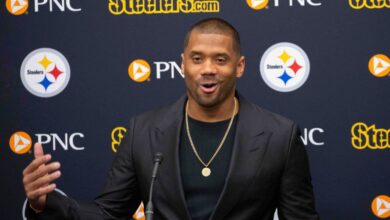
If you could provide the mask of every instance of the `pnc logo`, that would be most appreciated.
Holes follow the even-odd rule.
[[[133,216],[133,219],[136,220],[145,220],[144,207],[143,203],[141,201],[141,203],[136,211]]]
[[[128,73],[131,79],[136,82],[143,82],[149,79],[151,71],[151,70],[150,66],[148,62],[142,59],[138,59],[130,63],[128,69]]]
[[[51,12],[55,11],[56,10],[63,12],[67,10],[73,12],[77,12],[81,11],[81,8],[72,7],[71,0],[34,0],[33,3],[34,12],[38,12],[40,11],[42,7],[46,7]],[[27,0],[7,0],[6,3],[6,7],[9,12],[14,15],[20,15],[24,13],[27,14],[27,10],[29,6],[29,1]]]
[[[129,64],[128,70],[128,74],[131,79],[136,82],[141,82],[150,81],[151,79],[152,69],[151,67],[147,61],[143,59],[137,59],[133,61]],[[154,61],[153,64],[155,76],[156,79],[161,79],[163,74],[169,73],[171,79],[175,79],[175,77],[178,73],[183,79],[184,75],[182,74],[180,66],[174,61]]]
[[[371,207],[373,214],[379,218],[383,218],[382,219],[390,217],[390,197],[389,197],[385,195],[379,195],[381,196],[377,196],[372,202]]]
[[[249,7],[255,10],[260,10],[264,8],[268,9],[269,3],[271,1],[273,1],[273,7],[280,7],[280,3],[278,2],[281,0],[246,0],[247,3]],[[286,6],[293,7],[296,5],[305,6],[307,5],[312,6],[320,6],[323,4],[320,2],[318,2],[318,0],[316,2],[313,0],[283,0],[286,5],[288,1],[288,5]]]
[[[28,1],[26,0],[7,0],[6,3],[6,7],[9,12],[10,13],[14,15],[20,15],[26,12],[28,8]]]
[[[367,126],[365,123],[361,122],[356,122],[351,128],[351,136],[352,134],[351,142],[353,147],[359,150],[362,150],[368,147],[368,148],[373,149],[383,149],[390,148],[390,129],[386,129],[376,128],[376,125]]]
[[[122,127],[117,127],[113,129],[111,133],[111,141],[112,139],[111,146],[114,153],[118,152],[117,151],[117,147],[121,144],[121,142],[124,137],[124,133],[128,132],[127,131],[126,128]]]
[[[368,67],[371,74],[377,77],[382,77],[389,76],[390,74],[390,60],[386,55],[380,54],[376,54],[369,60]]]
[[[354,9],[361,9],[365,8],[370,9],[377,9],[390,8],[390,1],[388,0],[349,0],[349,5]]]
[[[32,146],[32,140],[30,136],[30,135],[23,131],[19,131],[12,134],[10,139],[9,142],[10,149],[15,153],[18,154],[24,154],[30,151],[30,150]]]
[[[248,5],[248,6],[255,10],[259,10],[262,9],[268,5],[269,0],[248,0],[246,1]]]
[[[108,0],[108,8],[111,14],[116,15],[120,15],[125,14],[129,15],[152,14],[162,14],[193,13],[215,13],[220,11],[220,5],[219,0],[152,0],[145,1],[135,0],[120,0],[122,1],[114,0]]]
[[[70,79],[70,68],[69,64],[67,60],[61,53],[56,50],[48,48],[42,48],[33,51],[27,55],[22,64],[20,73],[23,84],[28,91],[32,94],[36,96],[45,98],[52,97],[58,94],[63,91],[66,87]]]
[[[86,148],[80,145],[80,139],[83,139],[85,137],[83,133],[79,132],[72,133],[65,133],[62,135],[55,133],[37,133],[33,135],[37,138],[36,142],[43,144],[44,145],[49,143],[53,151],[55,151],[61,148],[66,151],[71,150],[81,151]],[[33,141],[30,135],[22,131],[18,131],[11,135],[9,143],[12,151],[17,154],[24,154],[30,151]]]
[[[309,75],[310,69],[310,63],[308,58],[305,52],[300,47],[296,45],[291,43],[284,42],[282,43],[278,43],[270,47],[266,51],[263,55],[260,62],[260,72],[261,76],[267,85],[271,88],[277,91],[282,92],[290,92],[295,90],[301,87],[306,81]]]
[[[325,144],[324,142],[319,140],[318,136],[321,134],[325,133],[324,129],[323,129],[319,127],[314,127],[316,128],[304,128],[301,137],[301,139],[305,146],[311,145],[318,146],[322,146]]]

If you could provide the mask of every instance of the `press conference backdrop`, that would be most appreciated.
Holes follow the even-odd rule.
[[[246,58],[246,71],[238,83],[238,90],[252,102],[299,122],[302,132],[302,139],[308,151],[317,208],[323,220],[355,219],[361,220],[390,218],[390,177],[389,172],[390,150],[390,80],[390,0],[224,0],[102,0],[98,1],[74,0],[2,0],[0,6],[0,158],[1,182],[0,219],[23,219],[25,197],[22,182],[22,170],[33,158],[32,142],[43,142],[44,150],[62,163],[62,178],[56,182],[58,190],[75,199],[87,201],[93,199],[101,190],[117,147],[126,131],[125,127],[130,117],[150,109],[172,103],[186,92],[180,67],[184,35],[189,26],[198,20],[209,17],[221,17],[232,23],[241,34],[242,50]],[[142,211],[134,218],[143,219]]]

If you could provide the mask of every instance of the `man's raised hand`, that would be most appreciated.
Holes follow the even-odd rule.
[[[31,207],[36,211],[41,211],[45,208],[46,202],[47,194],[53,191],[57,186],[52,182],[57,179],[61,176],[61,172],[59,170],[60,166],[60,162],[50,162],[52,156],[49,154],[44,155],[43,149],[41,143],[36,143],[34,146],[34,155],[35,159],[24,169],[23,174],[23,182],[26,195],[29,201]]]

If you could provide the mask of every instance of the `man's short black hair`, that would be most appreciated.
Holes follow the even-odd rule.
[[[220,18],[209,18],[202,20],[194,24],[187,33],[185,37],[184,44],[184,50],[188,45],[189,39],[192,32],[193,31],[197,31],[201,33],[211,34],[215,34],[230,35],[233,39],[233,48],[238,55],[240,56],[241,54],[240,37],[238,32],[231,24],[224,20]]]

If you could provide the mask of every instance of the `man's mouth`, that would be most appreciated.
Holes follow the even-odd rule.
[[[210,83],[212,82],[208,83],[202,83],[201,82],[200,87],[202,91],[203,92],[207,94],[211,94],[211,93],[215,92],[216,88],[217,90],[217,86],[218,84],[214,82]]]

